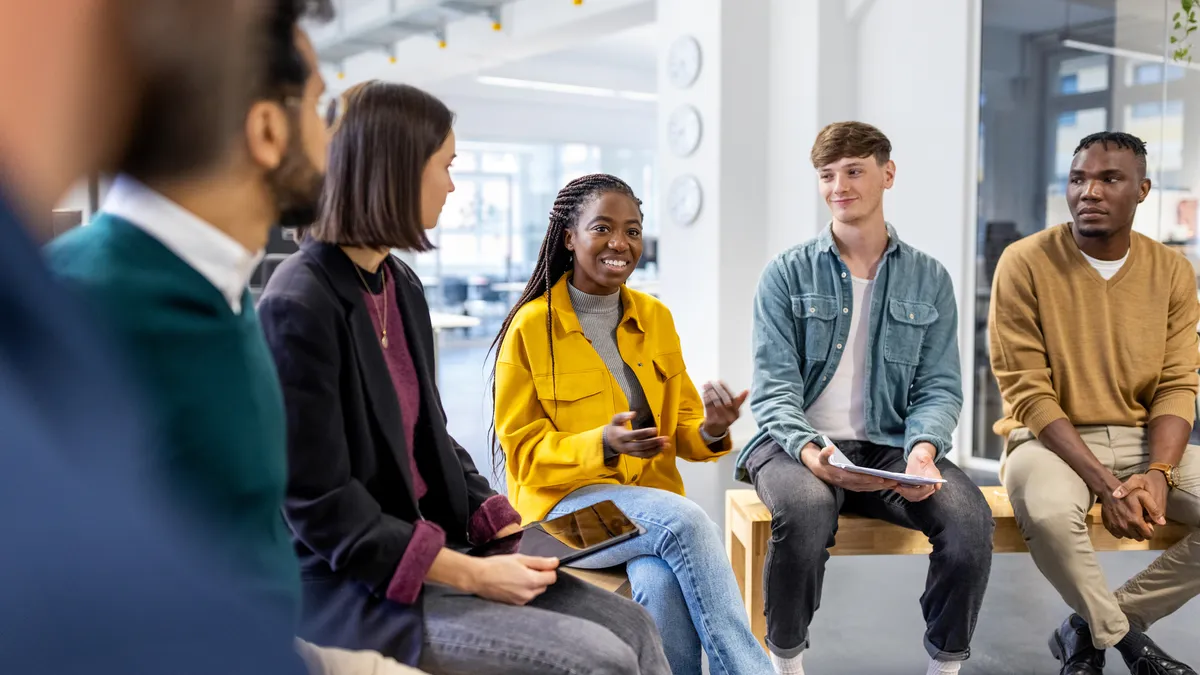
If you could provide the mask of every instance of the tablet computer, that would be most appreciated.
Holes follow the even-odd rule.
[[[878,477],[896,481],[905,486],[917,486],[934,485],[947,482],[943,479],[935,479],[911,474],[894,472],[859,466],[850,461],[827,437],[821,436],[820,440],[824,441],[826,447],[833,447],[834,451],[829,460],[831,465],[844,470],[856,473]]]
[[[565,515],[531,524],[515,534],[488,542],[467,551],[469,555],[480,557],[505,554],[520,553],[533,556],[557,558],[561,564],[566,564],[641,534],[646,531],[626,516],[612,501],[606,500]]]

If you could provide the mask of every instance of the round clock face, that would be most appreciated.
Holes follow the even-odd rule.
[[[678,88],[686,88],[691,86],[696,80],[700,72],[702,59],[700,44],[693,36],[682,36],[671,45],[668,55],[668,77],[672,85]]]
[[[674,221],[681,225],[689,225],[695,222],[700,213],[702,205],[702,189],[699,181],[694,175],[686,174],[678,177],[672,181],[668,193],[668,209]]]
[[[671,114],[668,124],[668,136],[669,146],[674,154],[680,157],[690,156],[697,148],[701,140],[702,132],[702,125],[700,113],[694,106],[684,104],[680,106]]]

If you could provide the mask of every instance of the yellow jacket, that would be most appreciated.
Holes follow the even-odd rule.
[[[669,310],[657,298],[622,287],[623,316],[617,330],[617,346],[624,360],[636,374],[655,417],[659,435],[672,439],[672,446],[650,460],[621,455],[614,466],[605,464],[601,431],[617,413],[628,411],[628,403],[622,390],[584,334],[571,303],[565,274],[551,290],[554,378],[547,331],[547,300],[543,297],[530,302],[517,313],[497,356],[495,421],[497,437],[505,453],[509,498],[526,523],[543,518],[560,500],[578,488],[593,484],[621,484],[658,488],[684,495],[684,486],[676,465],[676,456],[692,461],[712,461],[732,449],[728,435],[715,453],[704,442],[699,432],[704,418],[703,402],[686,372],[679,339]]]

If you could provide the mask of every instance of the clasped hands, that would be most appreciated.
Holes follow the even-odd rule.
[[[1169,487],[1165,477],[1159,470],[1132,475],[1111,493],[1102,494],[1100,498],[1103,524],[1108,531],[1116,537],[1145,541],[1152,537],[1155,525],[1166,525],[1165,511]]]

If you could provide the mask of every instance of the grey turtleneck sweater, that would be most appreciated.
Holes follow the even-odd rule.
[[[629,404],[629,411],[636,415],[631,427],[640,428],[654,425],[654,418],[642,388],[634,372],[623,359],[619,351],[616,339],[616,331],[623,315],[620,292],[605,296],[586,294],[568,283],[570,298],[584,334],[591,343],[624,393]],[[614,462],[618,454],[609,446],[606,435],[603,442],[606,461]],[[702,427],[700,434],[704,441],[711,445],[724,439],[725,434],[719,437],[711,437]]]
[[[583,332],[603,361],[625,395],[629,405],[629,410],[637,415],[633,426],[653,424],[653,417],[641,386],[633,370],[624,361],[619,351],[616,339],[616,331],[623,314],[620,292],[605,296],[587,294],[568,284],[570,298]]]

